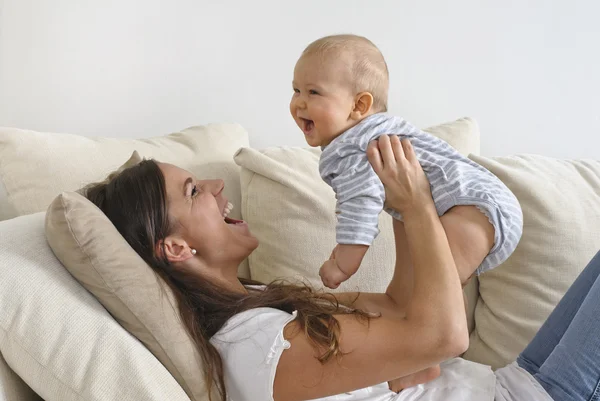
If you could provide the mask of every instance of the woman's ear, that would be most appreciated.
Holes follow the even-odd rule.
[[[186,243],[186,241],[180,238],[170,236],[165,239],[157,244],[157,253],[160,254],[164,252],[164,256],[172,263],[178,262],[182,262],[195,256],[192,252],[192,248]]]
[[[359,120],[367,116],[371,112],[373,104],[373,97],[371,93],[367,92],[361,92],[355,96],[354,108],[350,115],[351,119],[355,120]]]

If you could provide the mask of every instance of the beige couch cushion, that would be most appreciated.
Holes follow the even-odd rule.
[[[200,357],[180,320],[176,302],[170,290],[129,245],[102,211],[81,195],[71,192],[65,192],[57,197],[49,207],[46,217],[46,232],[49,244],[58,258],[72,275],[99,300],[120,324],[143,343],[167,368],[193,401],[208,400]]]
[[[231,162],[231,158],[237,149],[243,146],[248,146],[248,137],[246,131],[238,124],[209,124],[211,125],[191,127],[182,131],[168,135],[143,139],[134,139],[99,137],[87,137],[70,134],[40,132],[0,127],[0,188],[5,188],[9,202],[19,215],[45,211],[52,200],[62,191],[74,191],[90,182],[104,179],[109,172],[113,171],[129,158],[135,149],[144,157],[157,159],[164,162],[172,163],[196,173],[196,168],[211,163],[221,164]],[[210,172],[231,175],[233,184],[238,171],[232,162],[232,166],[215,166],[224,169]],[[239,197],[239,187],[230,184],[227,195],[236,201]],[[0,220],[16,217],[1,209]]]
[[[115,321],[95,298],[74,279],[55,256],[47,243],[44,228],[45,213],[38,213],[0,222],[0,352],[10,368],[46,401],[74,401],[91,400],[114,401],[165,401],[190,401],[188,397],[167,369],[142,344]],[[29,392],[19,392],[19,400],[37,399]]]
[[[122,164],[136,150],[144,157],[174,164],[188,170],[200,178],[223,178],[226,184],[224,194],[235,206],[231,217],[240,218],[240,201],[239,168],[232,160],[232,156],[240,147],[248,146],[248,134],[239,124],[209,124],[211,125],[190,127],[180,132],[158,137],[142,139],[122,139],[103,137],[92,138],[69,134],[39,132],[0,127],[0,221],[20,215],[44,211],[55,197],[63,191],[74,191],[91,182],[100,181]],[[248,277],[247,261],[240,266],[240,275]]]
[[[530,155],[490,158],[472,156],[472,159],[492,171],[515,193],[521,204],[524,216],[524,230],[522,239],[513,255],[502,265],[480,276],[480,295],[475,314],[476,330],[471,335],[471,345],[464,357],[498,368],[514,360],[529,342],[579,273],[600,248],[600,161],[570,161]]]
[[[333,191],[321,179],[318,172],[319,150],[287,147],[262,150],[243,149],[235,156],[235,160],[242,168],[241,176],[242,194],[242,216],[249,224],[252,231],[260,240],[259,248],[249,256],[251,277],[264,283],[279,278],[293,277],[307,281],[318,287],[322,287],[318,274],[319,267],[329,256],[335,244],[335,200]],[[391,278],[395,258],[391,217],[384,212],[380,216],[380,234],[368,252],[360,269],[354,276],[339,287],[337,291],[383,291]],[[431,132],[442,137],[463,154],[479,152],[479,134],[476,122],[467,118],[428,129]],[[470,305],[475,306],[476,284],[471,285]]]

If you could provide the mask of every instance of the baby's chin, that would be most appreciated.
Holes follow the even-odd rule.
[[[308,145],[312,147],[319,147],[326,146],[329,142],[324,141],[318,138],[311,137],[305,136],[305,139]]]
[[[321,145],[319,143],[308,138],[305,138],[306,143],[311,147],[317,147]]]
[[[327,146],[336,138],[340,135],[335,135],[331,136],[327,136],[325,137],[321,136],[318,140],[318,144],[314,146],[317,146],[322,147]]]
[[[321,147],[329,145],[337,136],[341,135],[341,133],[338,134],[324,133],[318,130],[318,128],[314,127],[308,132],[302,129],[302,126],[299,126],[303,133],[306,141],[309,146],[314,147]]]

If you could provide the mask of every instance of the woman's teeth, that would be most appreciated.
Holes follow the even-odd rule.
[[[233,204],[230,202],[228,202],[224,209],[223,213],[223,217],[227,217],[229,214],[233,209]]]

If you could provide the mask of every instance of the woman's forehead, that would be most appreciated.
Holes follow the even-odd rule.
[[[194,176],[189,172],[172,164],[159,162],[158,164],[163,174],[165,181],[167,192],[178,191],[178,188],[183,188],[184,182],[190,177]]]
[[[189,172],[179,167],[169,163],[158,162],[159,167],[163,173],[166,180],[167,178],[174,179],[185,179],[192,175]]]

